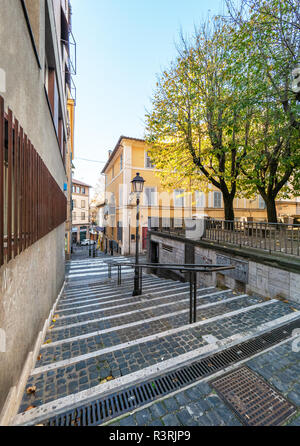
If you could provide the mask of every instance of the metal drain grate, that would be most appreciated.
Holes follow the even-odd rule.
[[[131,410],[142,406],[172,392],[189,385],[200,379],[211,375],[230,365],[252,356],[257,353],[266,349],[290,337],[294,329],[300,328],[300,318],[298,320],[275,329],[237,345],[194,362],[188,365],[141,384],[137,384],[126,389],[115,393],[106,397],[100,398],[93,402],[56,416],[44,422],[43,424],[53,426],[94,426],[102,424],[110,419],[115,418]]]
[[[287,419],[297,411],[296,407],[292,404],[277,391],[272,387],[261,377],[247,367],[242,367],[210,383],[211,386],[216,390],[219,395],[233,410],[245,425],[250,426],[279,426]]]

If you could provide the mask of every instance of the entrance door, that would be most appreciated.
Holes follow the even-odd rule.
[[[148,227],[143,227],[142,230],[142,249],[145,250],[147,249],[147,237]]]

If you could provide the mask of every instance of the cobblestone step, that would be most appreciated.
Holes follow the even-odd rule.
[[[276,325],[281,319],[295,315],[295,306],[276,300],[266,300],[257,296],[239,295],[229,290],[219,290],[210,287],[197,290],[197,322],[189,326],[189,284],[144,276],[144,296],[132,297],[132,284],[127,281],[118,287],[112,281],[99,284],[99,278],[83,287],[67,287],[56,309],[58,317],[46,334],[45,343],[40,350],[39,357],[26,385],[35,389],[32,394],[25,391],[19,412],[24,412],[29,406],[52,411],[55,404],[68,404],[75,399],[81,400],[90,395],[100,393],[108,386],[116,386],[123,381],[128,383],[142,376],[149,377],[157,371],[172,367],[206,352],[251,333],[255,334],[268,323]],[[33,409],[32,418],[37,409]]]
[[[116,308],[109,310],[110,314],[104,314],[102,310],[99,314],[91,313],[86,315],[64,319],[58,319],[54,327],[51,331],[51,337],[55,336],[57,332],[70,328],[71,329],[87,325],[91,327],[95,324],[101,324],[103,329],[124,324],[125,323],[131,323],[139,321],[145,321],[155,317],[159,317],[163,318],[168,316],[176,316],[182,313],[186,313],[187,316],[189,312],[189,298],[185,297],[184,299],[179,299],[170,303],[165,302],[159,305],[155,304],[144,308],[143,307],[135,309],[131,308]],[[227,296],[228,293],[223,293],[217,296]],[[236,298],[237,296],[230,295],[231,298]]]
[[[86,288],[82,291],[74,293],[70,295],[63,295],[61,303],[68,302],[72,302],[72,301],[88,299],[101,294],[105,295],[120,293],[126,293],[132,292],[133,286],[133,282],[128,282],[119,286],[110,285],[110,286],[103,288],[98,288],[90,289],[92,288],[86,289]],[[170,286],[174,286],[174,282],[172,283],[164,283],[160,284],[157,282],[150,281],[143,284],[143,290],[153,287],[153,288],[162,287],[162,288]]]
[[[186,364],[189,357],[191,361],[197,358],[206,356],[210,353],[221,350],[227,346],[233,345],[253,337],[260,333],[285,323],[289,320],[295,320],[295,314],[290,313],[285,316],[277,319],[270,319],[269,323],[265,322],[255,326],[255,328],[247,331],[242,331],[227,338],[223,338],[219,345],[206,345],[188,353],[178,356],[174,359],[159,362],[153,367],[147,367],[104,384],[98,384],[95,381],[95,386],[87,388],[89,390],[82,390],[77,393],[67,392],[67,396],[61,397],[53,401],[51,399],[29,412],[21,413],[16,417],[14,424],[29,424],[40,421],[63,411],[80,405],[89,400],[98,398],[110,391],[110,393],[123,388],[127,385],[154,377],[167,370],[172,370],[171,364],[174,363],[174,368]],[[73,371],[69,368],[70,377],[74,380],[76,374],[83,376],[85,368],[81,369],[81,365]],[[38,377],[37,381],[33,375],[27,384],[31,384],[35,382],[39,385],[43,384],[43,378]],[[62,380],[62,370],[59,370],[58,375]],[[184,397],[181,404],[189,402]],[[31,402],[32,403],[35,396],[31,395]],[[69,387],[76,388],[73,380],[73,385]],[[193,392],[194,398],[196,398],[197,394]],[[263,306],[269,305],[267,301]],[[263,321],[259,317],[258,322]],[[56,382],[55,377],[54,379],[52,374],[52,379]],[[29,401],[24,404],[23,409]],[[98,370],[97,365],[95,370]],[[88,365],[91,366],[92,362]]]
[[[97,300],[82,302],[79,305],[77,302],[70,306],[61,308],[60,306],[56,311],[60,317],[65,317],[74,314],[78,314],[89,311],[104,310],[110,307],[119,307],[127,305],[132,305],[140,303],[148,303],[153,301],[157,303],[159,299],[164,300],[169,298],[171,302],[182,296],[189,295],[189,287],[178,287],[176,288],[169,288],[165,290],[159,290],[151,288],[147,294],[146,292],[141,296],[133,297],[131,292],[131,297],[127,294],[113,295],[109,298],[98,298]],[[202,294],[208,293],[208,290],[203,293],[200,289],[197,294],[199,297]],[[212,294],[214,292],[209,290]]]
[[[62,326],[70,326],[70,325],[88,321],[92,321],[99,318],[104,319],[108,318],[112,319],[114,316],[121,317],[128,314],[139,313],[145,311],[153,310],[153,315],[162,315],[166,314],[166,310],[174,312],[174,311],[189,310],[189,302],[190,300],[188,292],[179,292],[166,296],[145,300],[141,302],[137,302],[115,305],[109,307],[97,309],[89,309],[89,311],[82,312],[75,314],[71,314],[61,317],[56,321],[54,330]],[[234,295],[230,292],[231,296],[230,299],[240,299],[240,297]],[[198,300],[200,308],[202,305],[201,296]],[[255,301],[254,297],[249,299]],[[209,299],[210,295],[206,295]],[[210,304],[209,300],[207,304]]]
[[[102,298],[106,297],[109,298],[115,296],[132,295],[132,284],[131,286],[106,290],[99,290],[85,294],[79,296],[75,298],[65,298],[61,301],[61,305],[70,305],[77,302],[85,302],[89,300]],[[144,294],[150,293],[152,289],[154,292],[158,290],[164,290],[164,289],[168,290],[174,288],[178,288],[180,289],[189,287],[187,284],[161,284],[163,285],[155,284],[143,285],[143,290]]]
[[[119,377],[134,373],[142,368],[146,368],[167,360],[176,358],[205,346],[207,342],[202,337],[206,335],[213,336],[220,340],[230,336],[248,331],[263,323],[274,320],[279,314],[284,315],[291,312],[283,303],[270,301],[262,304],[253,309],[249,308],[245,311],[229,316],[223,315],[213,321],[205,321],[194,327],[189,327],[185,330],[158,338],[154,336],[153,340],[141,343],[128,347],[104,353],[95,352],[84,358],[75,357],[72,364],[69,360],[69,365],[58,367],[59,363],[51,364],[50,370],[35,374],[29,378],[27,386],[36,386],[37,390],[34,395],[24,395],[20,411],[26,410],[29,405],[37,406],[99,385],[103,379],[111,376],[115,379]]]
[[[161,296],[167,295],[169,292],[169,288],[166,289],[157,287],[153,288],[152,287],[148,290],[145,289],[143,294],[140,296],[132,296],[132,291],[125,293],[113,294],[109,296],[96,297],[79,301],[71,302],[62,304],[57,306],[57,311],[58,313],[70,310],[74,308],[83,308],[88,306],[101,305],[106,305],[107,303],[116,302],[122,301],[122,302],[148,299],[152,297]],[[198,293],[202,293],[202,290],[213,293],[215,291],[219,291],[216,287],[204,287],[202,288],[198,288]],[[175,291],[181,292],[181,290],[186,291],[186,286],[181,287],[179,286],[175,288]],[[173,293],[174,288],[171,288]]]
[[[186,287],[181,288],[174,288],[163,290],[165,289],[159,290],[151,288],[147,294],[146,289],[142,296],[132,296],[132,292],[130,293],[116,295],[114,294],[110,296],[99,297],[95,299],[77,302],[68,305],[63,307],[58,307],[57,312],[62,316],[74,311],[74,313],[86,311],[86,309],[95,310],[93,309],[102,308],[106,306],[110,306],[113,304],[119,304],[149,301],[152,298],[167,296],[170,294],[182,293],[186,293],[188,288]]]
[[[125,342],[129,342],[140,339],[142,341],[145,336],[149,336],[166,332],[172,328],[186,327],[186,319],[174,317],[160,320],[159,319],[149,322],[146,327],[142,324],[121,328],[118,326],[113,330],[99,332],[91,336],[79,339],[74,338],[69,340],[66,339],[57,345],[52,345],[44,346],[41,350],[41,358],[37,365],[37,367],[78,356],[114,346],[121,345]],[[246,306],[245,302],[238,304],[231,303],[225,304],[213,309],[198,307],[201,312],[201,318],[208,318],[217,316],[225,311],[233,311]],[[204,301],[208,302],[208,298]],[[182,325],[178,325],[181,321]]]

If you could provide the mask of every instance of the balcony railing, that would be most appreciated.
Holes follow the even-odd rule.
[[[265,222],[225,221],[227,220],[206,219],[202,239],[206,239],[218,243],[226,243],[241,247],[256,248],[271,252],[277,252],[286,254],[300,256],[300,225],[296,224],[271,223]]]
[[[231,221],[216,219],[205,218],[194,220],[188,219],[179,224],[179,222],[175,225],[171,218],[169,226],[163,225],[162,219],[157,219],[156,225],[148,224],[152,231],[156,231],[172,235],[176,235],[195,240],[204,240],[211,241],[218,244],[226,244],[241,247],[260,249],[271,253],[275,252],[296,256],[300,256],[300,224],[294,224],[239,221]]]

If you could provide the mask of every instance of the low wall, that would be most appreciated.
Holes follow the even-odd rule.
[[[279,254],[269,254],[260,250],[236,248],[202,241],[195,241],[167,234],[150,231],[148,235],[148,261],[153,261],[151,254],[155,244],[157,251],[157,256],[159,263],[204,263],[230,265],[235,265],[235,270],[213,273],[198,273],[198,283],[207,286],[222,286],[249,293],[254,293],[265,297],[276,298],[283,298],[300,304],[300,259]],[[170,277],[174,277],[174,273],[162,270],[161,274]]]
[[[17,385],[28,354],[33,348],[37,338],[63,285],[65,273],[64,256],[64,238],[65,228],[63,224],[34,244],[13,260],[5,267],[0,268],[0,328],[5,335],[5,351],[0,351],[0,412],[11,387]]]

